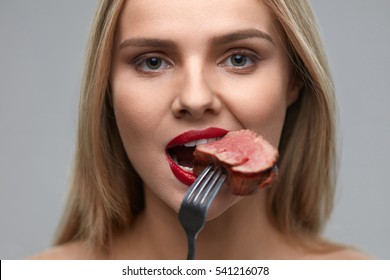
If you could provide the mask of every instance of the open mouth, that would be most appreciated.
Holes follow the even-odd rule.
[[[197,176],[193,173],[194,161],[194,153],[196,146],[219,140],[229,132],[229,131],[219,128],[211,127],[203,130],[190,130],[179,135],[174,138],[167,144],[166,151],[167,161],[172,172],[177,179],[184,184],[190,186],[195,180]]]
[[[182,145],[174,146],[170,148],[167,149],[168,154],[173,161],[182,169],[188,172],[193,172],[194,162],[194,153],[196,146],[219,140],[221,137],[216,138],[202,139],[189,142]]]

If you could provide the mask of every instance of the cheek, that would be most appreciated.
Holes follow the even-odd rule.
[[[159,123],[158,112],[154,103],[155,99],[151,98],[146,94],[139,94],[143,92],[139,88],[131,86],[132,84],[128,82],[122,82],[119,78],[112,82],[113,103],[115,118],[122,141],[128,157],[139,174],[139,171],[145,169],[145,165],[151,164],[151,162],[156,162],[156,152],[158,147],[153,141],[153,133],[151,133],[157,129]],[[147,164],[145,161],[145,151],[149,151],[151,156],[148,159]]]
[[[267,99],[267,102],[253,102],[252,109],[253,114],[248,114],[245,116],[247,120],[248,124],[247,125],[249,129],[251,129],[260,134],[268,140],[273,146],[278,147],[279,145],[282,129],[284,124],[285,114],[286,113],[284,103],[277,100]]]
[[[225,102],[229,109],[243,127],[250,129],[260,134],[272,144],[276,147],[278,147],[283,126],[287,107],[286,98],[286,89],[281,85],[283,84],[268,79],[266,83],[259,80],[248,83],[235,91],[228,94]],[[237,92],[241,93],[238,99]]]
[[[138,83],[129,78],[125,71],[118,71],[112,83],[113,103],[116,121],[121,135],[125,142],[138,142],[139,144],[146,143],[145,140],[151,138],[151,132],[154,132],[159,127],[162,117],[164,108],[163,104],[165,99],[159,98],[162,94],[153,90],[154,86],[147,87],[143,84]]]
[[[114,97],[113,102],[116,120],[123,144],[127,155],[134,168],[141,177],[145,186],[152,186],[152,189],[158,193],[158,196],[166,200],[169,196],[169,190],[164,186],[170,186],[173,184],[168,182],[165,176],[168,172],[161,172],[164,170],[168,171],[168,167],[165,161],[164,150],[157,138],[160,133],[158,130],[161,122],[160,114],[154,98],[152,98],[145,93],[141,96],[139,88],[133,86],[129,87],[122,87],[117,84],[113,88]],[[152,172],[155,176],[149,176]]]
[[[148,195],[148,198],[159,198],[154,202],[159,203],[163,201],[174,209],[178,211],[182,199],[184,195],[184,191],[183,187],[172,174],[165,157],[165,143],[162,139],[166,138],[167,129],[166,108],[169,108],[169,99],[161,89],[152,85],[144,85],[131,82],[125,82],[121,83],[117,76],[115,81],[112,81],[113,103],[117,125],[128,157],[133,166],[142,179],[145,191]]]
[[[119,90],[113,90],[114,93],[113,102],[115,117],[120,128],[120,130],[127,130],[133,133],[137,134],[142,132],[142,130],[148,130],[155,122],[155,115],[150,112],[157,111],[153,109],[153,104],[149,101],[153,99],[143,97],[139,94],[133,89],[120,88]]]
[[[111,82],[112,87],[114,112],[116,121],[121,138],[128,157],[134,167],[141,177],[150,179],[150,169],[162,170],[168,167],[165,158],[165,152],[164,139],[166,131],[164,124],[166,123],[166,110],[169,100],[164,94],[167,92],[155,91],[156,87],[152,83],[148,86],[143,83],[137,83],[130,79],[128,75],[124,75],[119,71]],[[159,176],[164,172],[159,172]],[[154,183],[150,185],[159,185]]]

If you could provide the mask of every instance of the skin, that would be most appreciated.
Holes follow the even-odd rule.
[[[166,144],[176,136],[186,131],[217,127],[229,130],[250,129],[262,135],[274,146],[278,147],[287,108],[297,99],[301,84],[291,78],[291,68],[278,30],[274,27],[269,12],[261,2],[253,0],[230,0],[228,6],[225,0],[170,1],[158,0],[133,0],[127,1],[120,17],[115,38],[115,47],[110,82],[112,86],[114,111],[118,126],[128,157],[144,181],[146,209],[136,219],[129,229],[116,237],[110,255],[89,255],[80,241],[67,244],[40,256],[40,258],[103,258],[126,259],[183,259],[186,255],[186,238],[177,218],[177,213],[184,195],[188,187],[179,182],[170,169],[165,157]],[[271,225],[265,213],[265,190],[248,197],[233,196],[228,189],[223,188],[210,209],[207,225],[198,237],[197,246],[197,259],[251,259],[360,258],[359,254],[347,250],[325,255],[319,255],[291,243]]]
[[[276,32],[265,9],[253,0],[243,4],[235,1],[230,5],[221,5],[221,1],[175,1],[167,3],[150,1],[128,1],[120,18],[116,40],[117,49],[114,58],[111,82],[113,94],[113,104],[118,126],[128,157],[144,181],[148,194],[156,196],[177,212],[186,189],[173,175],[164,156],[167,143],[176,136],[191,129],[199,130],[211,127],[218,127],[230,130],[246,128],[260,133],[274,145],[278,146],[286,109],[289,103],[296,97],[297,89],[291,86],[289,62]],[[216,217],[242,198],[234,197],[226,188],[215,202],[210,212],[210,217]],[[147,43],[144,39],[168,41],[170,46],[157,46]],[[230,60],[236,54],[245,56],[246,62],[239,66]],[[223,39],[232,34],[246,34],[249,38],[237,40]],[[160,66],[154,70],[149,64],[151,58],[161,59]],[[269,38],[253,35],[254,31],[266,33]],[[149,177],[151,169],[159,171]]]

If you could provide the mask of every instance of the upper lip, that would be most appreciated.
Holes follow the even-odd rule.
[[[202,130],[190,130],[178,135],[178,136],[174,137],[167,145],[167,149],[168,149],[175,146],[183,145],[186,143],[202,139],[216,138],[225,136],[229,131],[221,128],[212,127]]]

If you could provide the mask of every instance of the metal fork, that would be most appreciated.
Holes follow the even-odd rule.
[[[227,177],[225,169],[220,166],[209,165],[198,177],[188,190],[183,200],[178,214],[180,222],[186,233],[188,242],[188,251],[187,260],[193,260],[195,257],[196,240],[197,236],[204,226],[208,210],[211,204]]]

